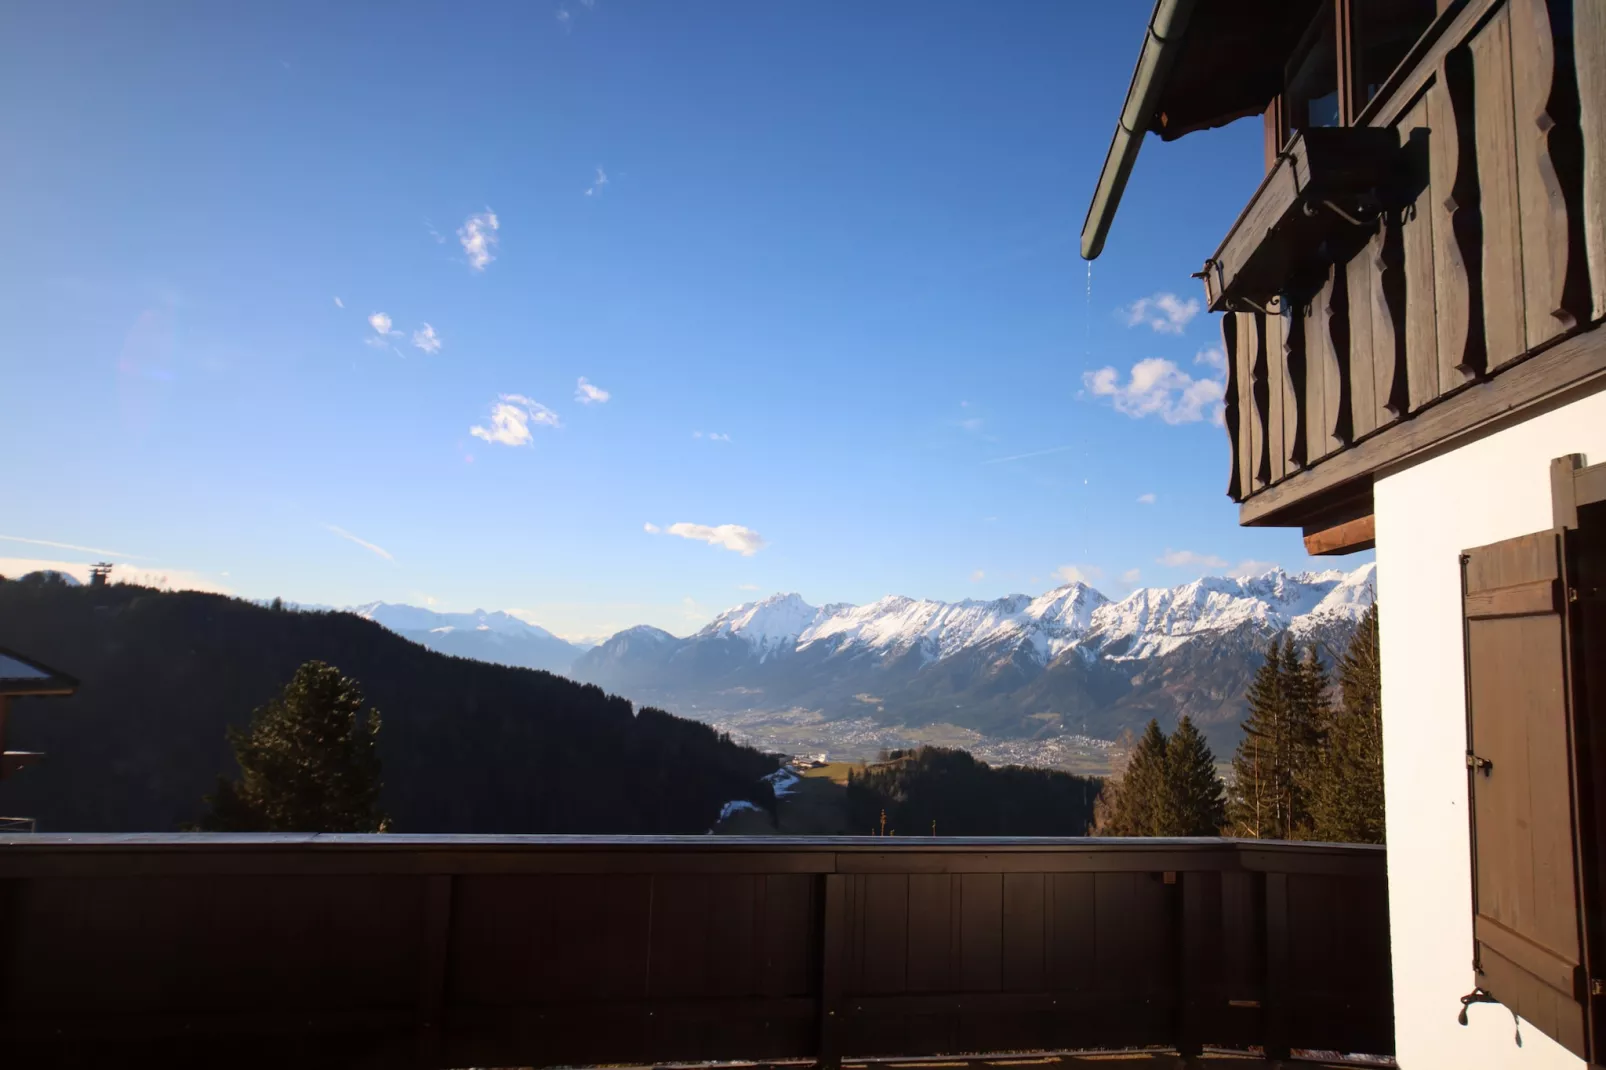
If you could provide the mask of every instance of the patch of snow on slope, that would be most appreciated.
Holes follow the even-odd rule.
[[[792,647],[803,632],[816,622],[822,611],[810,605],[795,593],[775,595],[758,602],[744,604],[722,613],[698,634],[705,636],[729,636],[744,639],[764,658],[780,650]]]
[[[746,811],[759,811],[760,807],[747,800],[735,800],[725,803],[720,812],[718,820],[722,821],[727,819],[737,812]]]

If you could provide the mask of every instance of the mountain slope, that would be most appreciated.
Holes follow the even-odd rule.
[[[778,595],[731,609],[694,635],[681,640],[658,631],[645,643],[638,628],[615,637],[576,660],[574,675],[629,695],[715,719],[720,712],[797,709],[844,719],[870,717],[890,725],[955,725],[997,737],[1028,737],[1060,732],[1109,737],[1156,716],[1168,726],[1186,712],[1202,725],[1217,746],[1235,744],[1244,691],[1271,636],[1290,628],[1299,639],[1340,650],[1373,597],[1374,565],[1352,571],[1291,574],[1276,570],[1254,578],[1206,577],[1175,588],[1145,588],[1114,602],[1085,584],[1069,584],[1044,594],[952,603],[892,596],[864,606],[811,606],[795,594]]]
[[[43,830],[171,830],[198,817],[218,775],[236,773],[224,732],[274,695],[304,660],[322,659],[357,679],[382,718],[383,804],[398,832],[702,833],[730,799],[765,801],[761,777],[775,768],[774,761],[722,738],[711,727],[650,710],[551,674],[443,656],[350,613],[283,611],[224,597],[191,592],[163,593],[126,584],[94,589],[27,580],[0,583],[0,643],[78,677],[82,688],[70,699],[18,699],[9,718],[8,741],[14,748],[46,751],[46,760],[3,785],[6,812],[37,817]]]
[[[433,650],[492,663],[566,673],[584,650],[537,626],[529,624],[504,612],[443,613],[408,605],[376,602],[350,608],[349,612],[369,620]]]

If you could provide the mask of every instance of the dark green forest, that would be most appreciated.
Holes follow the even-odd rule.
[[[0,583],[0,643],[80,679],[75,697],[14,701],[8,734],[10,747],[47,752],[46,760],[0,786],[0,812],[37,817],[41,831],[172,831],[201,819],[219,778],[240,776],[226,729],[245,726],[255,710],[276,699],[306,661],[322,661],[359,682],[367,701],[384,716],[377,744],[382,770],[379,804],[392,831],[427,833],[703,833],[727,800],[744,799],[772,807],[774,793],[759,779],[776,768],[775,759],[733,743],[709,727],[649,708],[635,712],[628,701],[544,672],[494,665],[434,653],[353,614],[280,610],[218,595],[159,591],[135,586],[75,587],[37,577]]]
[[[1041,768],[986,765],[965,751],[925,745],[915,749],[889,752],[882,763],[867,768],[862,774],[850,774],[847,789],[848,823],[852,834],[892,834],[904,836],[1024,836],[1081,836],[1087,834],[1102,780]],[[884,830],[880,818],[884,811],[887,818]]]

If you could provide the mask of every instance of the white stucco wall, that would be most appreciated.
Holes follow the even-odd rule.
[[[1552,527],[1549,461],[1569,453],[1584,453],[1587,463],[1606,462],[1606,393],[1595,394],[1379,480],[1374,489],[1381,637],[1388,858],[1398,1061],[1403,1070],[1502,1068],[1578,1068],[1583,1062],[1525,1023],[1521,1049],[1514,1044],[1514,1018],[1502,1005],[1473,1005],[1468,1028],[1457,1025],[1460,997],[1473,989],[1470,858],[1464,757],[1466,749],[1459,551]]]

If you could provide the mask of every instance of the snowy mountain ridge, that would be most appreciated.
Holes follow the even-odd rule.
[[[1250,624],[1273,630],[1290,629],[1301,638],[1327,626],[1357,622],[1374,599],[1375,565],[1368,564],[1347,573],[1337,570],[1289,574],[1278,568],[1252,578],[1206,577],[1174,588],[1142,588],[1115,602],[1083,583],[1071,583],[1034,597],[1018,593],[987,601],[969,599],[951,603],[891,595],[864,606],[842,605],[812,606],[796,594],[781,594],[728,609],[692,638],[730,637],[746,641],[763,660],[782,652],[820,646],[837,652],[855,646],[883,652],[917,650],[925,661],[940,660],[972,647],[1020,651],[1044,663],[1076,647],[1113,659],[1141,659],[1170,653],[1196,637],[1230,632]]]

